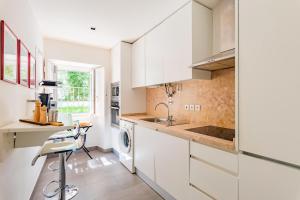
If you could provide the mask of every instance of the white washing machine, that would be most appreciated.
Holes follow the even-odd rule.
[[[119,157],[120,161],[131,173],[135,173],[134,160],[134,123],[122,120],[120,122],[120,129],[119,144],[120,148]]]

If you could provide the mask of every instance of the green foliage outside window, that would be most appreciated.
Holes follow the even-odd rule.
[[[5,65],[5,77],[9,80],[15,80],[16,78],[14,72],[14,65]]]
[[[58,74],[58,80],[62,82],[64,87],[59,90],[63,90],[63,94],[58,100],[59,102],[78,102],[78,105],[74,106],[75,105],[71,104],[67,106],[62,106],[60,108],[60,103],[58,105],[59,107],[59,112],[66,113],[86,113],[90,111],[90,107],[85,104],[83,105],[82,106],[80,102],[86,103],[90,101],[91,92],[90,83],[91,82],[90,77],[90,73],[88,72],[72,71],[65,71],[59,70],[57,76]],[[66,105],[62,103],[61,103],[62,105]]]

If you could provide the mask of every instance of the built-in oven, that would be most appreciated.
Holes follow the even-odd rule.
[[[112,101],[111,104],[111,125],[115,127],[119,127],[120,122],[119,119],[119,110],[120,110],[119,106],[119,102],[116,102]]]
[[[119,82],[114,82],[116,83],[112,83],[111,86],[111,97],[112,101],[118,102],[119,100],[119,90],[120,92],[119,86]]]
[[[119,127],[120,122],[119,119],[119,114],[120,109],[119,100],[119,82],[116,82],[111,84],[111,125],[115,127]]]

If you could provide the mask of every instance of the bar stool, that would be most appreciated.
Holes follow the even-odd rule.
[[[54,134],[49,137],[48,140],[63,140],[68,138],[72,138],[76,140],[78,138],[79,138],[81,134],[83,137],[83,145],[81,149],[88,155],[90,159],[93,159],[91,155],[90,156],[90,152],[85,145],[86,141],[86,135],[88,131],[93,125],[92,123],[88,122],[82,122],[76,121],[76,124],[75,129],[66,131],[61,131]],[[51,170],[55,170],[50,166],[54,164],[55,163],[49,163],[51,164],[47,167]],[[70,152],[66,160],[68,160],[72,154],[74,152]]]
[[[79,121],[76,121],[73,129],[71,129],[64,131],[60,131],[53,134],[47,139],[50,141],[52,141],[56,142],[63,141],[69,138],[75,139],[79,138],[80,134]],[[48,164],[48,169],[53,172],[58,170],[60,168],[55,165],[59,162],[58,161],[54,161]]]
[[[51,154],[59,154],[59,181],[52,181],[45,186],[43,190],[43,193],[45,197],[50,198],[54,198],[58,195],[57,199],[60,200],[67,200],[71,199],[78,194],[78,187],[77,187],[73,185],[66,185],[66,175],[65,162],[66,162],[65,158],[65,154],[82,148],[83,144],[83,139],[84,138],[80,137],[75,140],[69,140],[57,142],[47,141],[45,142],[37,154],[34,158],[32,162],[32,166],[35,165],[35,164],[39,157],[44,156]],[[55,191],[51,193],[47,193],[47,189],[49,185],[54,183],[58,183],[60,185],[59,186]]]
[[[85,145],[86,141],[86,136],[88,131],[93,125],[92,123],[88,122],[80,122],[79,125],[79,130],[78,132],[82,135],[83,135],[84,138],[82,139],[84,140],[83,145],[81,149],[85,151],[84,152],[88,155],[90,159],[93,159],[91,155],[90,156],[90,152]],[[70,152],[69,155],[68,155],[66,160],[68,160],[69,159],[73,152]],[[75,139],[80,136],[78,134],[74,136],[74,140]]]
[[[47,139],[49,140],[63,140],[67,138],[73,138],[77,136],[77,138],[79,137],[80,133],[80,124],[78,120],[77,120],[75,121],[74,122],[74,127],[73,129],[69,129],[65,131],[60,131],[53,134]]]

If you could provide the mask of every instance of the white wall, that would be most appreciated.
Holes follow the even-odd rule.
[[[6,199],[5,194],[9,195],[10,199],[17,199],[17,196],[21,194],[29,196],[31,191],[33,190],[34,184],[37,179],[43,163],[40,159],[37,164],[39,166],[32,167],[29,165],[23,167],[22,170],[18,170],[18,165],[29,164],[27,161],[32,158],[36,150],[23,151],[23,149],[12,151],[11,141],[7,134],[0,134],[0,165],[3,167],[7,167],[11,170],[9,171],[2,167],[1,171],[10,172],[8,177],[9,181],[4,181],[5,187],[1,187],[3,191],[0,191],[0,199]],[[36,20],[32,13],[31,8],[27,0],[0,0],[0,19],[5,21],[18,37],[28,47],[30,52],[35,56],[36,48],[38,48],[41,52],[43,49],[43,43],[41,34]],[[0,81],[0,126],[25,117],[32,113],[33,106],[26,102],[29,99],[34,99],[35,90],[24,87],[19,85],[15,85]],[[19,184],[13,184],[15,180],[9,177],[14,172],[16,176],[24,181],[17,180]],[[37,78],[40,79],[42,69],[37,69]],[[14,188],[15,195],[6,188]],[[26,182],[27,186],[23,185],[20,190],[19,186]],[[20,155],[15,157],[16,154]],[[11,158],[7,160],[6,158]],[[3,174],[1,176],[3,179]]]
[[[103,71],[98,71],[96,77],[101,78],[101,77],[105,80],[96,80],[96,93],[104,102],[105,103],[100,102],[96,107],[98,111],[91,118],[92,123],[93,121],[94,126],[89,132],[87,138],[87,146],[98,146],[102,148],[106,149],[111,147],[110,120],[110,85],[111,79],[110,68],[110,50],[100,48],[96,47],[78,44],[73,43],[64,41],[56,40],[48,38],[44,40],[44,49],[45,53],[46,61],[51,59],[67,61],[90,64],[97,66],[101,66],[103,69]]]
[[[10,27],[15,33],[28,47],[31,53],[35,54],[36,47],[43,51],[43,43],[41,34],[36,20],[32,13],[31,8],[27,0],[0,0],[0,19],[3,19]],[[10,84],[0,81],[0,122],[0,126],[9,122],[18,120],[20,118],[25,116],[28,111],[26,100],[34,97],[34,90],[23,87],[24,86]],[[39,76],[42,69],[37,69],[38,76]]]

